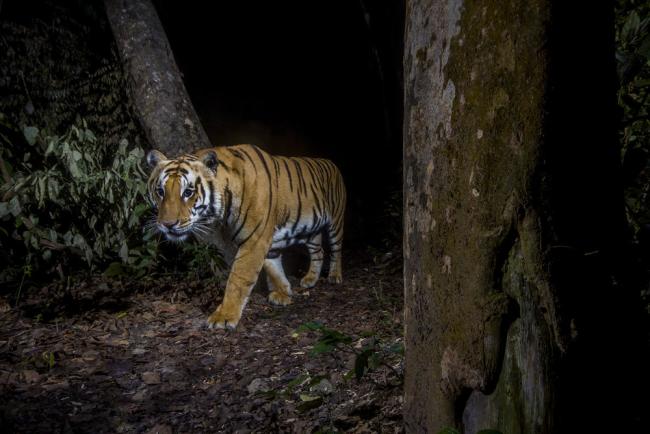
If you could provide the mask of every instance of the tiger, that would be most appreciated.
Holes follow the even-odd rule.
[[[147,184],[149,199],[157,212],[155,227],[169,241],[183,242],[192,234],[197,237],[218,226],[235,248],[236,253],[229,272],[222,302],[207,319],[208,328],[236,329],[251,292],[263,268],[266,273],[269,290],[268,299],[272,304],[285,306],[291,303],[293,292],[282,265],[283,250],[295,244],[306,245],[310,260],[308,271],[300,281],[300,287],[313,288],[320,277],[324,259],[324,240],[329,245],[329,270],[327,278],[331,283],[339,284],[343,281],[341,264],[346,200],[346,190],[341,172],[333,162],[326,159],[273,156],[254,145],[236,145],[203,149],[171,159],[157,150],[150,151],[145,158],[152,170]]]

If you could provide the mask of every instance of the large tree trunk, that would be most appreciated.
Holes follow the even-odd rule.
[[[163,28],[151,0],[105,0],[106,11],[130,85],[131,96],[139,118],[150,144],[169,156],[173,156],[200,148],[209,147],[210,143],[189,98]]]
[[[405,53],[405,114],[404,149],[406,378],[405,383],[405,422],[408,432],[437,432],[445,427],[456,427],[470,433],[489,428],[509,434],[526,433],[577,432],[591,424],[627,423],[609,394],[625,391],[629,380],[615,381],[615,375],[625,375],[617,358],[631,356],[628,337],[622,335],[630,298],[613,284],[612,273],[623,221],[615,132],[613,47],[611,5],[563,6],[549,0],[474,2],[459,0],[413,0],[407,2]],[[611,349],[599,347],[599,339],[606,340]],[[587,405],[589,412],[579,410],[578,405]]]

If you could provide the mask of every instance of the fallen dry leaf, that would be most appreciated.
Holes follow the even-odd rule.
[[[149,385],[160,384],[161,382],[161,377],[159,373],[155,372],[144,372],[142,375],[142,379],[144,383]]]
[[[155,426],[148,431],[147,430],[147,434],[172,434],[172,428],[169,426],[160,424]]]
[[[40,381],[41,377],[39,373],[33,370],[25,370],[23,371],[22,372],[22,377],[26,383],[35,383]]]
[[[51,392],[56,390],[68,388],[70,385],[68,381],[69,380],[63,380],[59,381],[55,379],[50,378],[47,383],[43,384],[42,386],[46,391]]]

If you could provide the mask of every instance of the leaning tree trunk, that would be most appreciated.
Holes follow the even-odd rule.
[[[204,147],[209,147],[210,143],[189,98],[163,28],[151,0],[105,0],[105,8],[130,85],[130,94],[149,143],[170,157]]]
[[[615,376],[626,374],[617,358],[631,355],[624,334],[625,288],[615,288],[611,273],[623,220],[616,145],[611,4],[592,2],[583,8],[549,0],[474,2],[459,0],[410,0],[407,5],[404,69],[405,88],[404,147],[406,381],[405,386],[405,423],[408,432],[436,432],[450,426],[472,433],[489,427],[508,434],[525,433],[578,432],[590,424],[627,423],[610,399],[620,389]]]
[[[169,157],[212,146],[194,109],[177,66],[164,30],[154,7],[150,0],[105,0],[105,8],[124,67],[124,71],[130,85],[130,95],[138,117],[151,147],[160,150]],[[227,264],[231,263],[235,254],[234,246],[220,230],[212,231],[212,242],[219,247]]]

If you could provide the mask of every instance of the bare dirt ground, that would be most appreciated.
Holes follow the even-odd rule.
[[[236,332],[212,331],[203,326],[206,318],[221,297],[219,289],[171,276],[132,283],[96,278],[67,287],[52,285],[25,295],[18,309],[0,298],[0,432],[42,433],[133,432],[143,433],[246,432],[402,432],[401,424],[403,360],[400,351],[402,328],[402,283],[400,273],[384,273],[379,267],[361,262],[348,269],[345,283],[336,287],[320,281],[316,288],[297,296],[289,307],[271,307],[264,292],[255,290]]]

